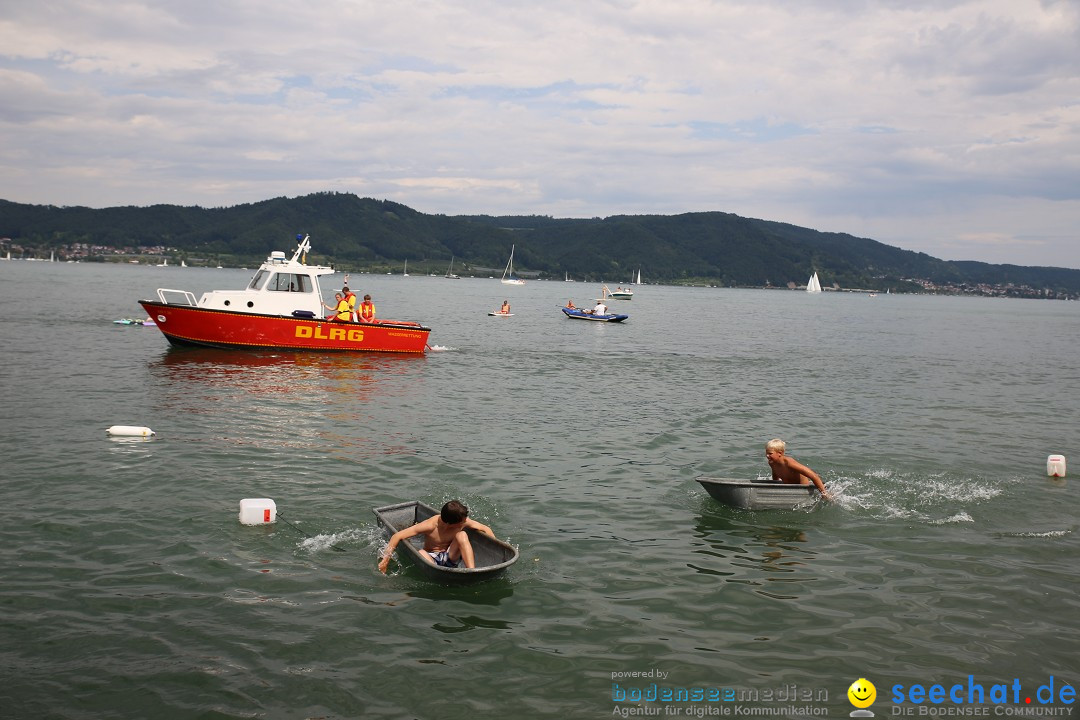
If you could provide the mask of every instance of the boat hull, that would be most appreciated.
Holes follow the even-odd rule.
[[[628,315],[622,314],[612,314],[594,315],[579,309],[561,308],[562,311],[568,318],[598,322],[621,322],[628,319]]]
[[[470,529],[468,533],[474,554],[476,568],[448,568],[435,565],[422,558],[423,537],[417,536],[401,542],[398,546],[398,551],[409,556],[415,566],[427,577],[440,582],[458,584],[471,583],[489,579],[498,575],[517,561],[519,554],[517,549],[507,543]],[[438,514],[437,510],[418,500],[373,509],[378,522],[388,537],[399,531]]]
[[[813,485],[800,485],[779,483],[771,480],[760,480],[750,481],[724,478],[698,477],[697,481],[712,497],[720,502],[733,507],[752,510],[790,510],[810,507],[816,503],[818,496]]]
[[[299,318],[210,309],[143,300],[139,302],[168,340],[175,345],[235,349],[280,349],[327,352],[360,352],[425,353],[430,329],[415,323],[391,321],[375,323],[351,323],[329,322],[319,318]]]
[[[632,300],[633,296],[633,292],[623,292],[617,291],[609,294],[608,297],[613,299],[624,300]]]

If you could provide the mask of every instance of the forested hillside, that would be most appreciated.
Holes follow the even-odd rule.
[[[99,209],[29,205],[0,201],[0,233],[6,250],[62,255],[78,245],[85,259],[108,259],[106,248],[152,248],[164,256],[255,264],[273,250],[290,250],[298,232],[311,234],[315,259],[344,269],[386,271],[408,261],[411,272],[443,272],[453,255],[457,273],[484,275],[501,270],[515,245],[515,268],[526,277],[563,278],[566,273],[579,280],[625,282],[640,268],[646,282],[711,284],[729,286],[801,286],[815,269],[826,287],[920,291],[930,283],[941,285],[1023,285],[1058,294],[1080,294],[1080,270],[946,261],[861,238],[718,212],[566,219],[537,216],[452,216],[423,214],[401,204],[340,193],[319,193],[297,198],[279,198],[221,209],[164,205]]]

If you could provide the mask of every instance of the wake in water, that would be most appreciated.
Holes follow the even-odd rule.
[[[876,518],[887,519],[907,519],[938,525],[976,522],[969,509],[1000,496],[1003,490],[998,483],[978,479],[957,477],[941,473],[929,476],[898,473],[887,469],[876,469],[861,477],[843,477],[831,480],[827,483],[838,504],[846,509],[863,511]]]
[[[321,534],[308,537],[297,543],[297,547],[300,551],[311,554],[316,554],[336,549],[347,549],[351,545],[358,544],[362,547],[385,545],[382,533],[379,528],[355,528],[335,533]]]
[[[437,352],[456,351],[458,348],[449,347],[445,346],[435,345],[433,346],[429,346],[429,350],[432,352]]]
[[[998,537],[1021,538],[1054,538],[1068,536],[1074,531],[1070,530],[1058,530],[1039,532],[1004,532],[994,534]]]

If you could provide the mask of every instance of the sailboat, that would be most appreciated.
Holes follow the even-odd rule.
[[[807,284],[806,291],[809,293],[821,293],[822,289],[820,283],[817,272],[814,271]]]
[[[409,275],[407,271],[407,258],[404,263],[403,277],[409,277]]]
[[[452,255],[450,264],[448,269],[444,277],[450,279],[460,279],[459,275],[453,274],[452,270],[453,268],[453,263],[454,259]]]
[[[640,267],[637,271],[636,278],[633,284],[636,285],[642,285]]]
[[[565,272],[565,282],[575,282],[569,278],[568,272]]]
[[[511,254],[501,280],[502,284],[515,285],[524,285],[525,281],[519,278],[515,278],[513,275],[513,268],[512,263],[515,245],[512,245]]]
[[[187,267],[186,262],[187,261],[183,260],[181,262],[181,267]]]

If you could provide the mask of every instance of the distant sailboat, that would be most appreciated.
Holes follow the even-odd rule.
[[[567,271],[565,274],[565,282],[574,282],[574,280],[570,279]]]
[[[807,284],[806,291],[809,293],[821,293],[822,290],[818,276],[818,272],[814,271]]]
[[[634,282],[635,285],[642,285],[640,267],[637,271],[636,279]]]
[[[452,255],[450,264],[446,273],[444,277],[450,279],[460,279],[460,277],[452,272],[454,259]]]
[[[183,260],[181,262],[181,267],[187,267],[186,262],[187,261]]]
[[[404,263],[403,277],[409,277],[409,275],[407,271],[407,258]]]
[[[512,247],[511,254],[501,280],[502,284],[515,285],[524,285],[526,281],[513,277],[513,268],[512,263],[515,246],[513,244]]]

